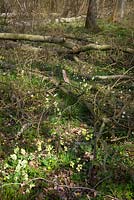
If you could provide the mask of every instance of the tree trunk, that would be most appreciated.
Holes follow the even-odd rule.
[[[57,1],[55,0],[51,0],[50,3],[50,8],[49,8],[51,12],[57,12]]]
[[[113,12],[112,21],[115,22],[119,22],[123,19],[124,15],[125,6],[126,0],[116,0],[115,3],[114,9]]]
[[[65,18],[66,16],[67,18],[70,10],[70,0],[64,0],[63,12],[62,12],[61,16]]]
[[[78,16],[82,14],[83,14],[86,9],[88,4],[87,0],[85,1],[83,1],[80,6],[80,8],[79,6]]]
[[[100,29],[97,24],[96,21],[96,1],[94,0],[89,0],[88,8],[86,20],[85,27],[86,28],[92,31],[92,32],[96,32],[100,31]]]

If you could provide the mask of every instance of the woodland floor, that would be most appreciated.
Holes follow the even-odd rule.
[[[83,22],[51,24],[42,27],[40,24],[31,31],[25,30],[27,33],[65,37],[79,45],[84,45],[89,43],[102,44],[108,44],[117,49],[106,51],[100,51],[92,50],[80,53],[76,55],[69,54],[67,50],[59,45],[55,44],[48,44],[29,42],[12,42],[1,40],[0,57],[0,200],[7,200],[40,199],[87,200],[91,199],[104,200],[130,200],[134,199],[134,110],[134,81],[133,77],[134,73],[134,54],[120,52],[120,48],[133,48],[133,30],[122,25],[111,24],[103,21],[98,21],[102,31],[96,34],[91,33],[83,28]],[[108,76],[111,75],[127,75],[131,78],[123,79],[94,79],[95,76]],[[15,30],[7,26],[7,32],[15,32]],[[31,47],[27,49],[22,48],[24,44]],[[38,47],[33,50],[32,47]]]

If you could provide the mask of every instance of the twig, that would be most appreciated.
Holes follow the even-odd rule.
[[[97,186],[98,188],[98,184],[99,185],[107,179],[111,178],[111,176],[108,176],[104,178],[97,183],[94,187],[94,190]]]
[[[19,136],[20,137],[23,133],[24,131],[28,129],[31,125],[31,123],[27,123],[23,125],[22,126],[20,130],[21,131],[17,131],[19,132],[16,134],[16,138],[17,140]]]
[[[53,184],[59,187],[62,187],[70,189],[77,189],[88,190],[92,192],[96,192],[98,195],[99,192],[92,188],[85,187],[79,186],[81,187],[77,186],[71,187],[72,186],[65,185],[61,185],[56,182],[57,181],[53,181],[40,177],[36,178],[34,178],[29,180],[29,181],[22,183],[7,183],[0,186],[0,188],[2,188],[6,186],[13,185],[21,185],[22,187],[29,184],[30,182],[40,180],[45,181],[45,182]]]
[[[40,126],[43,116],[45,112],[45,110],[42,111],[44,112],[42,112],[40,117],[39,120],[37,128],[37,132],[39,136],[40,129]]]
[[[60,187],[65,187],[69,189],[77,189],[75,190],[79,189],[84,190],[88,190],[92,192],[97,192],[95,193],[100,194],[100,192],[95,190],[96,189],[85,187],[83,187],[79,186],[81,187],[77,186],[79,187],[75,186],[73,187],[65,185],[57,185]]]
[[[16,183],[18,182],[14,183],[7,183],[0,186],[0,188],[1,188],[12,185],[21,185],[19,186],[23,187],[27,185],[31,182],[41,180],[48,183],[55,185],[56,187],[65,188],[71,189],[74,190],[87,190],[96,194],[97,195],[102,193],[100,192],[95,189],[94,188],[95,188],[105,180],[108,178],[110,178],[108,177],[110,176],[106,177],[98,182],[95,186],[96,187],[92,188],[79,186],[74,186],[74,187],[66,185],[61,185],[56,182],[57,181],[52,181],[41,177],[30,179],[29,181],[22,183]],[[110,196],[111,195],[105,195],[105,197],[108,197],[115,200],[119,200],[118,198]],[[2,185],[2,182],[1,183]]]
[[[66,39],[70,39],[80,41],[89,42],[94,43],[91,38],[87,38],[74,36],[64,34],[64,36]]]
[[[128,136],[123,136],[125,137],[115,138],[110,140],[110,142],[115,142],[123,140],[128,138]]]
[[[119,200],[119,199],[110,195],[106,195],[103,197],[107,197],[111,199],[112,200]]]
[[[116,82],[115,82],[111,88],[111,91],[121,79],[121,78],[120,76]],[[125,72],[124,75],[125,75],[134,68],[134,66],[132,67]]]
[[[94,159],[95,160],[97,156],[97,144],[99,140],[99,139],[102,135],[103,134],[103,130],[104,130],[107,123],[110,122],[110,119],[106,118],[103,118],[102,121],[102,123],[100,127],[99,132],[96,132],[95,130],[94,135],[94,153],[93,151]]]

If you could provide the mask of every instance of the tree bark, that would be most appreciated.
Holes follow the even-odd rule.
[[[88,29],[93,32],[97,32],[101,30],[100,29],[97,24],[96,19],[96,9],[97,11],[96,6],[96,1],[94,0],[89,0],[88,8],[87,13],[86,21],[85,24],[85,28]]]
[[[115,22],[119,22],[123,19],[124,15],[125,6],[126,0],[115,0],[115,3],[113,12],[112,21]]]
[[[62,12],[61,16],[64,17],[68,17],[69,12],[70,8],[70,0],[64,0],[63,12]]]

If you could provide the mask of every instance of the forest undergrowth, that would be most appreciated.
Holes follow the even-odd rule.
[[[133,30],[124,27],[120,25],[110,24],[100,21],[101,32],[93,34],[83,29],[83,24],[79,22],[70,24],[66,23],[46,25],[46,27],[37,26],[32,34],[51,35],[55,35],[61,37],[67,37],[79,44],[95,43],[96,44],[109,44],[117,49],[105,51],[90,50],[73,55],[68,53],[65,48],[60,46],[61,45],[24,42],[14,42],[16,47],[12,49],[12,41],[1,41],[0,56],[0,200],[12,199],[17,200],[34,199],[38,200],[42,199],[87,200],[91,199],[120,200],[130,200],[134,199],[134,126],[134,104],[133,97],[134,81],[133,77],[134,73],[134,55],[120,51],[120,47],[133,47]],[[22,49],[23,45],[33,46],[34,48]],[[122,75],[126,76],[125,78],[119,77],[115,75]]]

